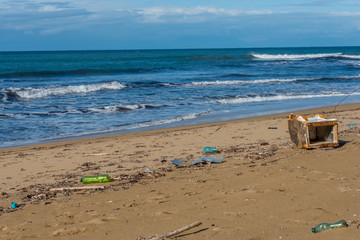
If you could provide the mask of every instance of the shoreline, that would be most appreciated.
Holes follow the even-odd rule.
[[[75,136],[69,136],[65,137],[55,138],[40,140],[29,143],[20,144],[12,146],[4,147],[0,147],[0,150],[3,149],[28,146],[45,144],[59,142],[79,140],[90,138],[94,138],[112,136],[126,134],[138,133],[165,129],[169,129],[186,127],[190,127],[199,125],[214,124],[224,122],[239,121],[237,120],[249,119],[267,116],[277,115],[287,113],[289,113],[288,109],[284,109],[280,110],[275,110],[268,112],[264,115],[261,113],[253,113],[243,114],[238,118],[229,117],[232,113],[228,113],[229,116],[224,119],[226,120],[219,120],[220,113],[215,114],[211,117],[206,116],[203,118],[197,119],[199,118],[184,120],[180,122],[169,123],[158,125],[136,128],[110,131],[102,132],[91,133]],[[355,105],[360,103],[348,103],[348,104],[325,106],[316,107],[314,108],[300,107],[295,109],[294,112],[302,113],[310,110],[325,109],[328,111],[332,108],[338,108],[341,106],[348,106]],[[215,121],[209,119],[216,119]]]
[[[345,125],[360,121],[360,103],[337,106],[333,114],[334,106],[293,112],[302,115],[319,113],[339,120],[339,136],[341,143],[338,148],[308,150],[298,149],[291,143],[286,124],[289,112],[243,119],[122,134],[0,149],[0,209],[7,210],[12,201],[26,204],[13,212],[0,212],[0,237],[7,239],[33,237],[40,239],[48,239],[55,236],[59,239],[102,238],[106,232],[107,238],[137,239],[167,232],[200,219],[207,230],[189,236],[185,239],[236,239],[240,236],[247,236],[243,239],[278,239],[286,236],[290,239],[333,239],[337,238],[356,239],[358,235],[355,226],[318,235],[311,235],[311,227],[325,221],[330,222],[344,218],[357,221],[359,196],[357,159],[360,152],[359,127]],[[115,181],[104,185],[105,191],[64,192],[54,196],[49,191],[49,187],[69,187],[84,186],[79,181],[83,175],[109,174]],[[206,146],[216,146],[221,152],[212,154],[217,158],[224,157],[224,163],[177,168],[170,162],[175,158],[191,162],[205,155],[201,150]],[[143,173],[147,169],[154,172]]]
[[[155,139],[161,139],[162,135],[173,134],[177,137],[177,132],[181,133],[186,132],[186,135],[192,135],[194,131],[204,131],[204,136],[208,134],[207,131],[215,128],[216,131],[224,126],[228,128],[238,125],[248,124],[247,135],[254,135],[248,138],[253,142],[266,139],[258,139],[258,130],[251,134],[250,127],[254,127],[254,122],[270,122],[275,119],[282,119],[283,125],[280,126],[279,123],[273,124],[275,126],[267,126],[261,130],[270,130],[266,127],[276,127],[282,130],[287,142],[292,144],[289,137],[286,122],[290,113],[294,113],[298,115],[306,115],[319,113],[324,115],[328,118],[333,118],[338,112],[354,110],[360,110],[360,103],[353,103],[355,104],[338,105],[334,114],[334,106],[321,108],[317,108],[291,112],[265,115],[255,117],[215,122],[167,128],[154,129],[152,130],[127,133],[106,135],[98,137],[92,137],[69,140],[64,140],[28,145],[5,148],[0,149],[0,153],[2,162],[6,162],[10,160],[4,157],[11,154],[13,158],[25,158],[34,155],[39,152],[44,152],[45,156],[55,159],[60,158],[59,156],[66,155],[61,152],[70,152],[70,155],[75,155],[72,146],[77,147],[76,155],[82,155],[78,162],[71,162],[67,161],[62,164],[58,163],[58,167],[62,167],[67,168],[74,165],[87,160],[88,154],[92,154],[103,153],[107,155],[114,155],[119,153],[119,150],[113,149],[116,144],[123,144],[121,152],[125,152],[134,155],[133,152],[137,148],[143,148],[152,152],[151,148],[149,150],[149,146],[142,145],[137,143],[144,137]],[[214,143],[219,141],[206,140],[199,148],[197,152],[201,151],[204,146],[212,145],[218,147],[224,144]],[[0,170],[0,179],[3,185],[8,181],[1,177],[6,175],[4,169]],[[42,165],[47,163],[46,159],[41,161],[37,160]],[[131,167],[126,169],[127,172],[135,172]],[[106,148],[110,148],[113,153],[105,152]],[[144,163],[140,161],[144,164],[150,164],[152,167],[151,161]],[[91,148],[98,143],[99,147]],[[133,142],[137,145],[134,150]],[[162,153],[166,153],[166,150],[161,150]],[[155,144],[156,148],[162,147]],[[31,166],[31,161],[26,164]],[[181,139],[181,143],[187,139]],[[237,144],[233,140],[231,144]],[[278,140],[280,135],[276,135]],[[135,169],[140,169],[137,165]],[[31,154],[27,153],[31,150]],[[1,182],[0,184],[0,192],[1,190]],[[178,146],[171,146],[175,148]],[[276,136],[270,136],[273,138]]]

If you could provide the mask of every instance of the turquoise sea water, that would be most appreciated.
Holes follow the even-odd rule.
[[[0,147],[5,147],[36,143],[61,138],[91,134],[105,134],[144,130],[148,129],[234,119],[309,108],[335,105],[360,86],[360,47],[330,47],[328,48],[288,48],[169,50],[97,51],[14,52],[0,52]],[[360,102],[360,92],[356,91],[342,103]]]

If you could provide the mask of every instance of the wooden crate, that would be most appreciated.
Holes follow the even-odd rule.
[[[335,147],[339,145],[338,136],[338,121],[335,119],[327,119],[323,116],[319,114],[312,116],[302,116],[290,114],[287,122],[288,126],[289,133],[292,141],[298,148],[303,148],[308,149],[322,147]]]

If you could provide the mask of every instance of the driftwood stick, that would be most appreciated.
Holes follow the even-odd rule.
[[[95,153],[91,154],[87,154],[84,156],[100,156],[109,155],[109,153]]]
[[[173,236],[190,229],[200,225],[203,223],[199,221],[197,221],[188,225],[173,231],[160,236],[155,237],[150,239],[151,240],[158,240],[169,237]]]
[[[56,188],[52,188],[48,190],[50,191],[57,191],[74,190],[89,190],[100,189],[104,189],[104,186],[84,186],[80,187],[68,187]]]

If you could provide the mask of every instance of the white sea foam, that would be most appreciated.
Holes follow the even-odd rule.
[[[336,78],[343,79],[347,79],[356,78],[360,78],[360,75],[355,75],[357,76],[348,76],[338,77]]]
[[[247,84],[256,84],[263,83],[282,82],[293,82],[298,80],[300,79],[293,78],[291,79],[267,79],[249,80],[240,80],[222,81],[218,81],[220,80],[215,81],[211,81],[195,82],[190,83],[190,85],[195,85],[195,86],[199,85],[200,86],[204,85],[208,86],[215,85],[228,85]]]
[[[144,108],[146,107],[142,104],[136,104],[134,105],[121,105],[107,106],[103,108],[100,109],[107,111],[108,112],[113,112],[130,110],[134,110]]]
[[[317,81],[323,79],[321,78],[290,78],[286,79],[267,79],[247,80],[241,80],[221,81],[220,80],[214,81],[193,82],[190,83],[190,85],[198,86],[227,85],[248,84],[254,84],[273,83],[286,82],[307,81]],[[360,78],[360,74],[355,76],[351,76],[333,77],[335,79],[345,79],[356,78]],[[328,78],[332,78],[330,77],[325,77]]]
[[[342,55],[342,57],[347,58],[356,59],[360,59],[360,55]]]
[[[99,108],[94,108],[90,109],[91,111],[98,112],[105,112],[109,113],[123,111],[128,111],[140,109],[150,109],[157,108],[165,106],[166,105],[161,105],[143,104],[134,104],[132,105],[117,105],[107,106]]]
[[[345,57],[349,55],[342,55],[342,53],[325,53],[323,54],[250,54],[254,57],[259,59],[270,60],[296,60],[311,59],[316,58],[335,57]]]
[[[207,114],[210,112],[208,111],[202,111],[204,112],[196,113],[192,113],[172,118],[158,120],[136,124],[131,125],[125,128],[128,129],[141,128],[145,127],[156,126],[166,124],[175,123],[173,122],[178,122],[186,120],[194,119]]]
[[[60,86],[56,86],[40,88],[9,88],[6,90],[13,92],[19,97],[25,99],[32,99],[41,98],[49,96],[62,95],[80,93],[86,93],[98,91],[103,90],[116,90],[121,89],[126,87],[126,86],[116,81],[111,82],[86,85],[78,85]]]
[[[328,94],[307,95],[291,95],[265,96],[245,97],[246,98],[242,97],[228,99],[224,99],[213,101],[210,103],[227,104],[239,104],[253,102],[262,102],[273,101],[284,100],[301,99],[318,98],[325,97],[346,96],[349,94],[339,93],[330,93]],[[360,95],[360,93],[354,93],[351,95]]]
[[[176,117],[167,119],[159,120],[158,120],[151,122],[151,124],[152,126],[165,124],[170,123],[177,122],[185,120],[194,119],[202,115],[204,115],[208,113],[208,111],[204,112],[198,113],[192,113]]]

